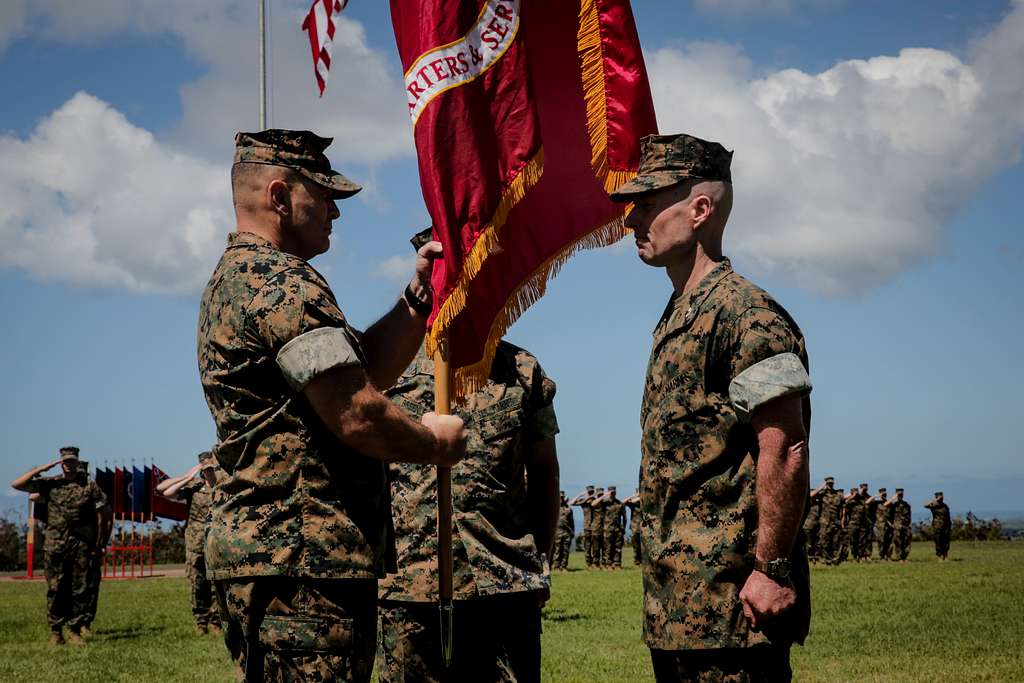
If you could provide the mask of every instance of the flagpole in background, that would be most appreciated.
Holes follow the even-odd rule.
[[[259,29],[260,33],[259,48],[260,98],[259,121],[259,130],[266,130],[267,89],[266,86],[266,21],[265,16],[266,4],[266,0],[259,0]]]
[[[437,465],[437,482],[438,558],[440,631],[443,660],[446,668],[451,664],[453,648],[453,563],[452,540],[452,480],[451,467]],[[449,415],[451,410],[450,390],[451,376],[447,340],[446,336],[438,346],[434,359],[435,395],[435,413],[439,415]]]

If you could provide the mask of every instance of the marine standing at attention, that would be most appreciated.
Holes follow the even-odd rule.
[[[809,574],[802,529],[809,482],[810,381],[803,337],[794,320],[772,297],[733,271],[722,251],[722,238],[732,204],[731,154],[720,145],[687,135],[645,136],[638,176],[611,195],[614,201],[636,203],[628,218],[642,262],[665,269],[674,289],[655,331],[641,410],[642,448],[640,483],[645,614],[644,631],[657,681],[722,680],[790,680],[790,644],[804,641],[810,623]]]
[[[465,450],[465,433],[459,417],[424,414],[421,423],[410,418],[381,393],[406,369],[422,342],[431,296],[429,273],[442,245],[433,241],[418,251],[414,277],[392,309],[363,333],[350,326],[328,284],[308,261],[329,249],[332,223],[340,214],[334,201],[354,195],[360,188],[332,168],[324,152],[331,141],[309,131],[272,130],[238,134],[231,177],[237,227],[201,298],[197,341],[200,378],[219,438],[215,454],[225,478],[218,484],[207,541],[206,565],[225,611],[225,640],[248,681],[370,680],[377,637],[377,582],[394,556],[386,465],[393,460],[454,465]]]
[[[951,524],[950,511],[948,505],[944,503],[944,493],[938,490],[935,494],[935,498],[924,506],[931,511],[933,516],[932,527],[936,556],[943,561],[947,560],[950,545],[951,531]]]

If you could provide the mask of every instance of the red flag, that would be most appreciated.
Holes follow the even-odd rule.
[[[334,16],[340,13],[347,5],[348,0],[315,0],[302,25],[302,29],[308,33],[312,53],[314,72],[321,98],[325,89],[331,63],[331,56],[332,44],[335,32]]]
[[[124,471],[119,467],[115,467],[113,477],[113,497],[112,506],[114,514],[123,514],[127,511],[125,510],[124,489]]]
[[[639,161],[639,138],[657,131],[649,85],[629,0],[391,0],[391,10],[414,130],[423,193],[437,239],[443,243],[446,256],[436,264],[432,280],[436,296],[427,343],[431,355],[446,332],[454,375],[453,393],[467,393],[485,383],[497,343],[522,312],[543,295],[547,282],[577,249],[609,245],[625,235],[623,206],[611,202],[607,194],[634,177]]]
[[[156,485],[167,479],[168,475],[154,464],[151,475],[151,485],[149,489],[150,497],[150,508],[152,516],[181,521],[187,519],[187,505],[183,502],[164,496],[156,491]]]

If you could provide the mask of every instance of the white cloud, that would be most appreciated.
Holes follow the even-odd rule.
[[[885,280],[939,247],[948,220],[969,201],[973,191],[1001,168],[1017,160],[1024,135],[1024,72],[1014,66],[1024,62],[1024,4],[1018,0],[1012,13],[993,31],[976,42],[967,63],[948,52],[926,49],[904,49],[896,56],[842,62],[822,73],[810,74],[790,69],[755,78],[750,63],[738,49],[718,44],[692,44],[686,50],[662,49],[649,55],[648,63],[662,132],[685,131],[719,141],[736,151],[733,164],[737,203],[727,236],[727,248],[757,262],[765,270],[783,274],[813,289],[834,293],[859,290]]]
[[[0,238],[6,246],[0,254],[0,266],[17,266],[40,278],[65,280],[76,283],[126,288],[137,291],[187,292],[201,288],[213,267],[233,222],[227,168],[174,150],[156,141],[151,134],[133,125],[110,106],[86,93],[78,93],[41,123],[28,139],[0,136]]]
[[[385,260],[378,265],[373,272],[374,276],[389,280],[400,282],[407,282],[412,276],[415,269],[416,257],[413,253],[407,256],[399,255],[395,255]]]

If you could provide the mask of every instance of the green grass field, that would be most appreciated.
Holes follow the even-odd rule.
[[[813,573],[814,622],[807,646],[793,650],[797,681],[1024,681],[1024,543],[954,543],[952,560],[942,565],[934,561],[929,544],[916,544],[908,565],[877,563],[816,568]],[[137,581],[108,582],[103,586],[94,639],[86,647],[48,647],[44,609],[44,586],[40,583],[0,581],[0,681],[64,682],[233,681],[230,665],[219,637],[193,635],[185,578],[156,578]],[[545,610],[543,680],[569,682],[651,680],[647,651],[640,641],[641,586],[639,572],[632,567],[620,572],[580,571],[581,557],[575,554],[573,572],[555,575],[552,598]]]

